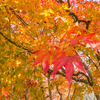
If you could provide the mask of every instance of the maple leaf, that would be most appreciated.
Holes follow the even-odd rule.
[[[63,67],[65,67],[66,76],[68,81],[69,87],[70,87],[72,77],[74,70],[74,65],[78,68],[85,72],[83,65],[80,59],[79,60],[80,56],[76,55],[72,56],[67,56],[64,54],[66,53],[60,50],[62,49],[56,46],[53,46],[54,49],[55,47],[54,51],[57,51],[54,53],[56,53],[57,54],[51,53],[53,52],[53,50],[51,51],[40,49],[42,50],[38,50],[32,53],[33,54],[38,54],[38,56],[35,61],[33,65],[33,67],[42,61],[43,61],[42,66],[43,64],[43,69],[45,73],[46,74],[49,68],[50,62],[50,55],[54,56],[53,57],[53,62],[52,63],[54,66],[52,74],[53,75],[55,76],[58,70],[62,68]],[[57,53],[56,52],[58,51],[58,53]]]
[[[73,39],[67,39],[68,43],[69,41],[70,43],[73,47],[77,44],[79,44],[79,38],[75,38]]]
[[[94,42],[96,40],[94,40],[90,37],[94,36],[95,33],[89,34],[84,35],[82,32],[82,35],[77,35],[77,37],[73,39],[67,39],[67,41],[71,43],[72,46],[76,46],[74,45],[79,44],[83,42],[83,43],[87,44],[88,43],[89,44]]]
[[[68,81],[68,87],[70,88],[72,76],[74,71],[74,67],[72,63],[72,62],[69,61],[65,67],[66,76]]]
[[[74,27],[70,27],[69,30],[64,33],[60,40],[61,43],[64,39],[65,38],[67,37],[65,36],[70,37],[72,33],[75,33],[76,29],[77,31],[78,26],[72,26]]]
[[[57,58],[55,59],[53,63],[54,65],[53,73],[52,73],[55,77],[55,75],[59,69],[62,69],[60,68],[65,67],[66,76],[68,81],[69,87],[70,87],[72,77],[74,70],[74,65],[78,68],[85,72],[85,70],[81,61],[79,58],[81,57],[77,55],[76,55],[69,57],[70,56],[66,56],[63,54],[61,55]]]
[[[94,33],[90,34],[88,34],[80,36],[80,40],[84,42],[85,43],[95,42],[94,41],[94,40],[90,38],[96,34]]]
[[[34,52],[31,53],[34,54],[38,54],[38,56],[35,61],[33,65],[33,67],[42,61],[43,61],[42,66],[43,64],[43,69],[45,73],[46,74],[48,70],[50,63],[50,58],[49,51],[45,50],[41,50],[43,49],[39,50],[38,50]]]
[[[45,58],[45,60],[44,58],[42,65],[43,63],[43,67],[45,74],[45,76],[49,68],[50,62],[50,57],[48,53]]]
[[[87,43],[86,47],[92,47],[97,53],[98,46],[100,45],[100,41],[96,41],[98,42],[88,43]]]

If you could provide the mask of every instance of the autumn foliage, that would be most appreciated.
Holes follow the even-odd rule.
[[[100,2],[95,1],[77,0],[1,0],[0,3],[0,62],[0,100],[10,100],[8,99],[17,100],[51,100],[55,99],[60,100],[75,100],[89,98],[88,95],[91,94],[93,98],[100,99],[100,40]]]

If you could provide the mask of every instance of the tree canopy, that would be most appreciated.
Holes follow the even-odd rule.
[[[88,95],[91,94],[91,100],[92,100],[92,97],[100,100],[100,2],[95,1],[77,0],[1,0],[0,3],[0,81],[0,100],[54,100],[52,99],[59,100],[90,100]]]

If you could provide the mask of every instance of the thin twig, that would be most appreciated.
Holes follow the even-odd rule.
[[[62,93],[59,92],[58,86],[56,86],[57,91],[60,96],[60,100],[62,100]]]
[[[49,90],[49,96],[50,100],[52,100],[52,93],[50,88]],[[48,87],[50,83],[50,74],[48,74]]]
[[[44,87],[41,87],[41,88],[43,95],[43,99],[45,99],[44,93],[45,95],[44,91]]]
[[[74,89],[74,91],[72,95],[71,100],[72,100],[76,90],[76,86]]]
[[[98,66],[94,63],[93,59],[92,61],[91,59],[88,54],[85,55],[90,59],[88,60],[91,60],[91,61],[95,66],[97,70],[98,68]]]
[[[28,100],[27,93],[28,95],[28,88],[25,92],[25,100]]]
[[[67,99],[69,98],[71,88],[71,84],[68,92]]]

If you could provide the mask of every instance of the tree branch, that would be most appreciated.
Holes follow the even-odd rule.
[[[73,76],[77,76],[81,74],[85,76],[87,79],[90,85],[91,83],[91,82],[89,78],[85,73],[81,72],[77,72],[76,74],[73,74]],[[62,67],[62,71],[65,73],[64,67],[63,69]]]
[[[91,87],[93,85],[92,78],[93,80],[93,76],[88,67],[82,59],[80,57],[81,62],[83,63],[84,67],[88,74],[91,80],[90,85]],[[78,55],[79,55],[77,51],[74,52]]]
[[[28,95],[28,88],[25,92],[25,100],[28,100],[27,93]]]
[[[82,82],[86,84],[90,84],[89,83],[88,81],[84,79],[80,79],[78,78],[72,77],[72,80],[74,80],[78,82]],[[58,74],[65,77],[67,76],[65,74],[60,72],[61,71],[57,71],[56,75],[57,74]],[[48,71],[49,75],[50,74],[54,71],[50,69]]]
[[[89,78],[85,73],[81,72],[77,72],[76,74],[73,74],[73,76],[77,76],[81,74],[85,76],[87,79],[89,83],[91,83]]]
[[[29,25],[17,14],[11,6],[9,6],[10,10],[14,13],[14,16],[15,14],[17,18],[21,21],[24,26]]]
[[[70,0],[67,0],[68,6],[69,9],[71,7]]]
[[[22,49],[26,50],[31,53],[33,51],[28,49],[29,48],[23,47],[17,44],[13,41],[5,36],[1,31],[0,33],[7,41],[8,41],[12,44],[13,44],[18,47]]]
[[[71,100],[72,100],[76,90],[76,86],[74,89],[74,91],[72,95]]]
[[[73,20],[74,18],[74,23],[78,22],[79,23],[84,22],[86,25],[86,27],[84,28],[88,29],[91,22],[91,19],[90,21],[80,20],[77,15],[73,12],[69,11],[71,10],[66,10],[66,12],[69,12],[69,15],[72,16]]]
[[[44,88],[42,86],[41,88],[43,95],[43,99],[45,99],[44,93],[45,95],[44,90]]]
[[[67,99],[70,100],[68,99],[70,94],[71,89],[71,85],[73,84],[71,84],[68,92]]]
[[[96,54],[99,64],[100,67],[100,50],[97,49],[97,53],[99,54]]]
[[[64,3],[64,1],[62,0],[56,0],[56,2],[60,3]]]
[[[93,59],[92,61],[87,53],[86,55],[93,64],[95,65],[96,69],[98,69],[98,66],[94,63]],[[96,55],[97,55],[97,54],[96,53]],[[98,58],[97,57],[97,59],[98,59]]]
[[[89,21],[82,20],[78,20],[78,23],[84,22],[86,25],[86,29],[88,29],[91,22],[91,20]]]
[[[91,85],[93,85],[92,78],[93,80],[93,75],[92,74],[88,68],[88,67],[82,60],[81,58],[82,64],[83,62],[84,67],[88,74],[91,80]]]
[[[49,90],[49,96],[50,100],[52,100],[52,93],[50,88]],[[50,74],[48,74],[48,86],[50,83]]]
[[[60,96],[60,100],[62,100],[62,93],[59,92],[58,86],[56,86],[57,91]]]

